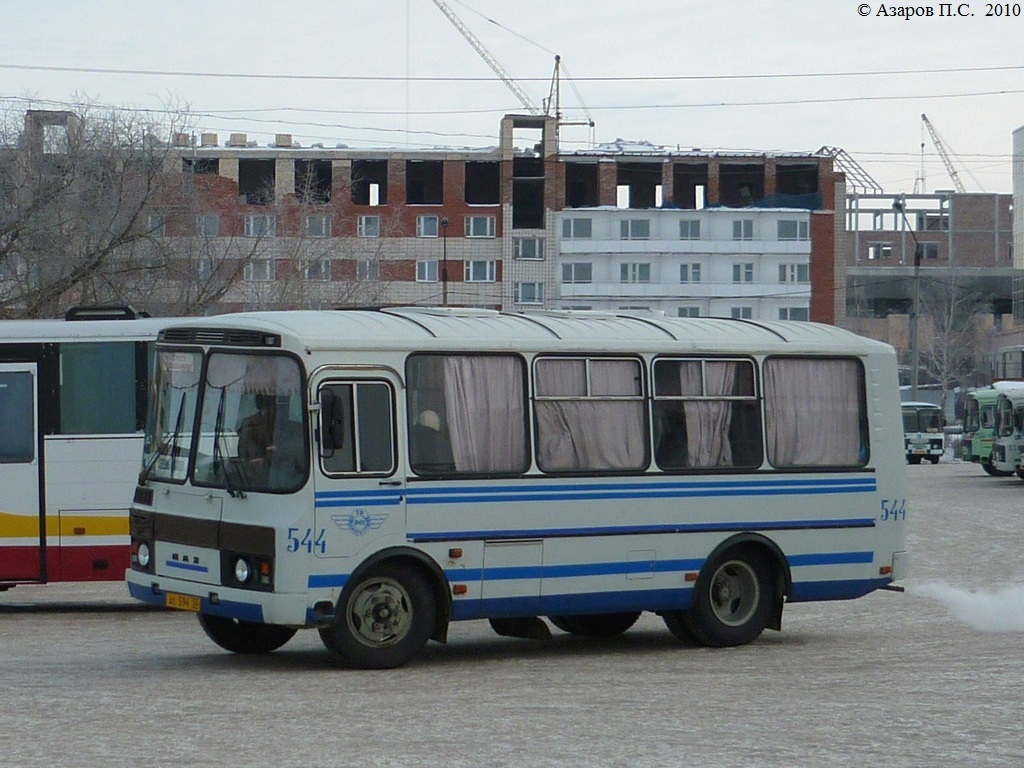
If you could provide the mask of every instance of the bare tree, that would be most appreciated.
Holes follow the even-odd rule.
[[[943,408],[951,390],[957,385],[971,383],[982,363],[977,358],[977,351],[984,348],[984,330],[980,318],[988,309],[988,303],[982,295],[965,290],[955,279],[951,282],[933,283],[921,296],[921,315],[931,321],[931,332],[924,334],[920,354],[920,364],[926,372],[941,388]]]
[[[181,116],[157,120],[144,114],[127,111],[98,112],[88,107],[76,113],[30,110],[22,115],[20,127],[14,112],[5,113],[0,124],[0,317],[43,317],[60,315],[70,304],[145,299],[136,289],[139,271],[146,268],[147,249],[140,248],[161,225],[147,214],[165,183],[164,163],[170,146],[159,138],[180,129]]]

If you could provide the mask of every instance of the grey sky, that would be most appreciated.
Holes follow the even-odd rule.
[[[911,191],[921,167],[921,113],[926,112],[953,154],[968,191],[1011,192],[1011,132],[1024,122],[1024,67],[1018,43],[1024,34],[1024,8],[998,4],[1012,16],[986,17],[989,3],[961,7],[974,16],[941,17],[944,6],[931,2],[934,17],[910,19],[879,16],[876,1],[862,17],[857,0],[650,0],[645,2],[450,0],[448,4],[538,105],[547,97],[555,52],[560,54],[597,126],[592,136],[599,142],[622,138],[704,150],[813,151],[826,144],[845,148],[890,192]],[[303,144],[366,146],[484,146],[496,144],[500,115],[524,108],[430,0],[246,2],[179,0],[175,2],[0,2],[0,106],[60,108],[83,96],[102,104],[153,109],[180,102],[196,113],[196,131],[244,132],[263,144],[276,133],[290,133]],[[930,141],[925,137],[925,190],[953,188]],[[581,127],[562,130],[563,149],[583,147],[592,135]],[[583,117],[573,88],[562,80],[562,105],[569,118]],[[124,74],[127,70],[203,74]],[[80,71],[47,71],[31,67],[69,68]],[[225,74],[294,77],[230,77]]]

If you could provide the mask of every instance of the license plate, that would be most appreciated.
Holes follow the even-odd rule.
[[[201,597],[179,594],[170,592],[165,594],[165,603],[166,607],[175,609],[195,612],[199,612],[201,608]]]

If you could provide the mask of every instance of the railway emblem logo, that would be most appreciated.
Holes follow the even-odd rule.
[[[388,517],[386,513],[369,514],[365,509],[355,509],[350,515],[332,515],[332,521],[338,526],[351,532],[357,536],[363,536],[370,530],[375,530],[381,527]]]

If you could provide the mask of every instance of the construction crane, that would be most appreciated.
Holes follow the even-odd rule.
[[[579,93],[571,79],[567,78],[586,117],[583,121],[565,121],[561,112],[560,91],[561,72],[564,66],[559,55],[554,56],[554,65],[548,98],[542,111],[489,52],[483,44],[450,8],[443,0],[432,1],[495,73],[516,96],[530,114],[540,116],[554,116],[556,120],[556,132],[563,126],[586,126],[593,129],[595,124]]]
[[[495,73],[516,96],[525,108],[533,115],[546,114],[538,107],[533,102],[525,92],[508,74],[501,65],[488,51],[480,41],[452,10],[442,0],[433,0],[433,2]]]
[[[937,152],[942,160],[947,172],[951,179],[957,192],[965,194],[966,190],[953,163],[948,150],[927,116],[928,115],[922,113],[921,116],[922,123],[928,133]],[[923,168],[921,175],[922,185],[922,193],[923,191]],[[981,188],[976,179],[971,175],[976,184]]]

